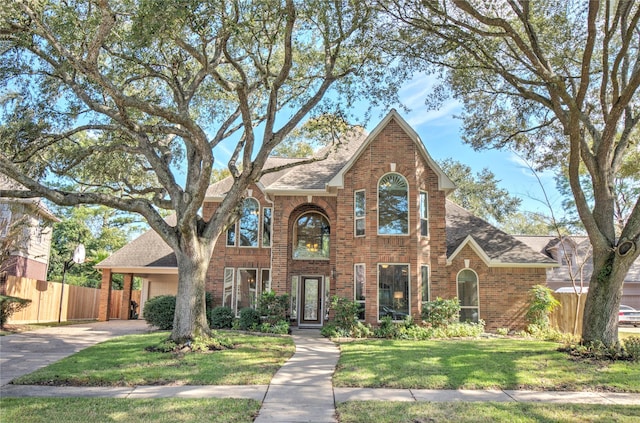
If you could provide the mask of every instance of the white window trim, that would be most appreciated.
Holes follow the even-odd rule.
[[[409,300],[408,305],[408,314],[411,315],[411,277],[410,263],[380,262],[376,264],[376,273],[377,271],[376,280],[376,312],[377,322],[382,322],[379,318],[380,299],[379,295],[380,285],[380,267],[384,265],[393,266],[402,265],[407,267],[407,273],[408,295]]]
[[[478,313],[478,320],[480,320],[480,311],[481,313],[480,306],[480,279],[476,271],[470,268],[466,268],[459,270],[456,276],[456,297],[460,300],[459,285],[459,276],[462,272],[467,270],[471,271],[475,274],[476,278],[476,293],[478,300],[477,306],[463,306],[460,304],[460,309],[477,309]]]
[[[419,233],[421,237],[427,238],[430,236],[429,223],[429,201],[428,192],[420,189],[419,194],[419,209],[418,211],[420,223]],[[425,209],[426,215],[424,218],[421,213],[422,207],[422,201],[423,195],[424,193],[425,202],[426,200],[426,205]],[[422,222],[425,221],[427,226],[427,235],[422,235]]]
[[[259,234],[260,240],[259,244],[260,248],[271,248],[273,244],[273,207],[262,207],[261,214],[260,212],[261,219],[259,222],[260,228],[262,229]],[[264,244],[264,229],[265,211],[267,210],[271,210],[271,219],[269,239],[269,244],[267,245]]]
[[[420,278],[421,288],[424,284],[424,280],[422,276],[423,276],[422,269],[425,268],[427,269],[427,291],[429,299],[429,300],[425,300],[424,298],[421,298],[421,303],[423,304],[428,301],[430,301],[431,297],[431,282],[430,284],[431,278],[430,272],[431,270],[431,266],[427,265],[421,265],[420,268]],[[421,290],[421,296],[424,291],[424,289]]]
[[[354,279],[353,277],[354,283],[354,301],[360,304],[363,304],[366,311],[366,302],[367,298],[366,293],[366,288],[367,284],[366,277],[366,264],[364,263],[355,263],[354,266]],[[363,287],[364,300],[359,300],[356,298],[357,286],[357,273],[358,275],[357,268],[361,266],[363,269],[363,274],[364,280]],[[366,319],[366,314],[365,317]]]
[[[359,238],[366,237],[366,189],[362,189],[354,191],[354,209],[353,207],[354,215],[354,236]],[[364,205],[363,216],[359,217],[356,214],[356,199],[358,193],[363,193],[364,199]],[[357,234],[357,222],[360,220],[364,221],[364,234],[360,235]]]
[[[243,211],[244,209],[244,202],[248,200],[254,200],[258,206],[257,213],[258,218],[256,238],[256,245],[248,246],[244,246],[239,242],[241,235],[242,226],[241,225],[242,219],[242,215],[238,220],[237,224],[236,239],[236,245],[240,248],[261,248],[261,242],[261,216],[262,208],[259,201],[253,197],[248,197],[243,200]]]
[[[272,290],[272,281],[271,274],[272,276],[271,268],[262,268],[259,270],[260,274],[260,288],[261,292],[259,294]],[[269,278],[268,285],[266,288],[267,291],[261,289],[264,283],[263,276],[263,272],[265,272],[266,271],[270,272],[269,273]]]
[[[310,210],[299,215],[295,220],[293,227],[293,235],[291,243],[292,245],[292,260],[313,261],[329,261],[331,253],[331,225],[328,216],[321,212],[313,210]],[[311,258],[305,257],[294,257],[294,255],[298,238],[298,221],[304,216],[310,214],[317,214],[323,216],[326,220],[329,227],[329,257],[315,257]]]
[[[401,237],[409,237],[411,232],[409,227],[411,220],[410,193],[410,189],[409,185],[408,180],[405,176],[397,172],[388,172],[381,176],[378,180],[376,188],[377,213],[377,225],[376,230],[378,236]],[[380,203],[379,199],[380,193],[380,182],[383,178],[390,174],[395,174],[403,178],[407,185],[407,234],[380,234],[380,222],[379,218],[380,210]]]
[[[228,247],[236,247],[238,243],[238,223],[236,222],[228,228],[225,232],[225,245]],[[232,229],[232,227],[235,233],[234,243],[231,244],[227,241],[229,241],[228,232]]]
[[[240,287],[241,277],[241,271],[255,271],[256,276],[255,281],[256,287],[254,297],[255,295],[255,305],[254,309],[257,309],[257,304],[259,287],[258,282],[258,273],[259,269],[255,268],[247,268],[243,267],[236,269],[236,273],[234,290],[235,302],[234,304],[236,312],[236,317],[239,317],[240,308],[239,310],[238,306],[238,291]]]

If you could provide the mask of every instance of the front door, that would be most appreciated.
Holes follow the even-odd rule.
[[[306,326],[321,326],[322,322],[322,277],[304,277],[303,275],[301,287],[300,315],[299,324],[301,327]]]

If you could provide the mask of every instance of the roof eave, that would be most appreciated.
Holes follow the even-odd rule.
[[[99,270],[108,269],[113,273],[122,273],[145,274],[178,274],[178,267],[160,267],[138,266],[114,266],[104,265],[98,264],[93,267]]]
[[[513,267],[522,268],[549,268],[558,267],[559,263],[545,262],[505,262],[498,260],[491,259],[470,234],[464,240],[446,260],[446,265],[448,266],[452,265],[454,258],[463,250],[465,246],[469,245],[476,254],[484,263],[488,267],[499,267],[508,268],[506,267],[515,268]]]
[[[392,109],[378,125],[374,129],[347,163],[331,180],[327,185],[333,187],[344,188],[344,175],[353,165],[370,143],[374,139],[378,136],[390,121],[393,118],[418,146],[420,150],[430,167],[435,171],[438,176],[438,188],[444,192],[446,196],[457,187],[447,176],[429,154],[417,133],[395,109]]]

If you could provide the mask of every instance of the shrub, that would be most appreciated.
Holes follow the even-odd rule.
[[[534,285],[530,291],[530,303],[525,317],[531,325],[535,325],[537,330],[543,330],[548,328],[550,324],[549,315],[556,307],[560,305],[559,301],[553,296],[552,290],[547,287],[540,285]]]
[[[260,323],[260,315],[257,310],[250,307],[246,307],[241,309],[239,315],[238,326],[240,330],[255,330],[259,327]]]
[[[445,326],[459,320],[460,305],[457,298],[451,299],[443,299],[439,297],[434,301],[429,301],[424,303],[421,316],[424,321],[430,324],[435,328]]]
[[[206,311],[210,327],[213,329],[220,329],[231,328],[235,317],[233,310],[228,307],[220,306]]]
[[[4,327],[9,318],[15,313],[27,307],[32,301],[28,299],[25,299],[17,297],[0,295],[0,327]]]
[[[508,335],[509,331],[509,328],[503,328],[501,327],[496,329],[496,333],[499,335],[504,336]]]
[[[385,338],[392,339],[397,338],[398,334],[398,327],[393,321],[391,316],[384,316],[381,320],[380,325],[374,329],[374,336],[377,338]]]
[[[272,291],[267,291],[262,294],[258,300],[258,312],[264,321],[272,325],[277,325],[280,321],[287,320],[289,309],[289,295],[285,294],[278,296]]]
[[[289,333],[289,322],[286,320],[281,320],[273,324],[268,322],[264,322],[258,327],[259,331],[265,333],[280,334],[284,335]]]
[[[478,323],[470,322],[458,322],[450,324],[444,327],[435,328],[433,333],[434,337],[442,338],[461,337],[477,337],[484,333],[485,322],[480,319]]]
[[[640,336],[634,336],[624,339],[624,348],[627,354],[631,360],[636,361],[640,361]]]
[[[334,320],[337,327],[343,329],[348,332],[351,332],[358,322],[359,304],[355,301],[342,297],[334,296],[332,299],[331,306],[334,311]]]
[[[162,330],[169,330],[173,329],[173,325],[176,301],[176,296],[163,295],[161,296],[154,297],[146,301],[143,312],[144,318],[149,325],[157,327]]]

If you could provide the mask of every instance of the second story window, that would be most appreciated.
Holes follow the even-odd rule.
[[[396,173],[390,173],[383,176],[380,180],[378,186],[378,234],[383,235],[407,235],[409,215],[408,206],[408,185],[406,180],[403,176]]]
[[[365,191],[361,190],[354,193],[354,210],[355,232],[355,236],[365,236],[365,216],[366,204]]]
[[[262,245],[264,247],[271,247],[272,219],[272,208],[266,206],[263,210],[263,222]]]
[[[329,259],[330,226],[326,217],[319,213],[312,212],[304,214],[297,219],[295,227],[293,254],[294,259]]]
[[[242,247],[258,247],[259,220],[259,215],[260,207],[258,201],[253,198],[246,198],[244,201],[242,214],[239,221],[239,245]]]
[[[428,226],[428,196],[426,192],[420,191],[420,207],[419,211],[420,215],[420,235],[425,237],[429,235]]]

